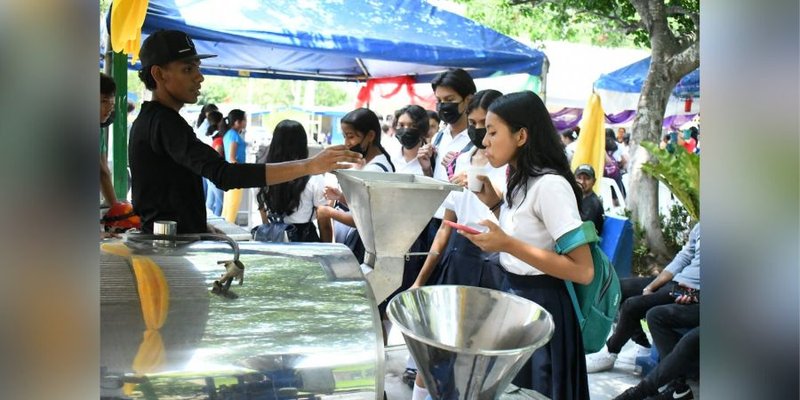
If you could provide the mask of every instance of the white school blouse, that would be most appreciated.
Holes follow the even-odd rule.
[[[566,233],[579,227],[582,222],[579,215],[577,203],[574,192],[565,178],[554,174],[549,174],[534,178],[529,178],[527,194],[521,190],[517,190],[513,199],[513,207],[509,208],[508,204],[502,205],[500,213],[500,226],[508,235],[541,249],[553,251],[557,239]],[[500,263],[509,272],[520,275],[538,275],[543,273],[535,267],[505,252],[500,252]]]

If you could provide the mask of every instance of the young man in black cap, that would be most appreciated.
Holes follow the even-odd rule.
[[[604,213],[602,201],[593,191],[593,187],[596,181],[595,172],[592,166],[587,164],[582,164],[576,168],[575,173],[576,180],[582,191],[582,201],[580,209],[581,220],[586,221],[593,221],[598,235],[602,233],[604,218]]]
[[[140,112],[131,129],[129,147],[133,207],[141,218],[144,232],[152,232],[154,220],[171,220],[177,222],[178,233],[208,232],[203,192],[202,177],[206,177],[223,190],[252,187],[263,187],[292,180],[305,175],[318,174],[337,169],[350,167],[346,163],[359,163],[361,158],[360,154],[347,150],[344,145],[329,147],[312,158],[290,162],[271,164],[229,164],[211,148],[197,139],[192,128],[178,113],[183,104],[196,103],[204,77],[200,71],[200,60],[216,55],[198,54],[192,41],[184,32],[170,30],[153,32],[144,42],[139,54],[142,66],[139,76],[148,90],[152,91],[152,100],[143,104]]]

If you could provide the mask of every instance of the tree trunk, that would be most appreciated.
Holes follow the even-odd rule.
[[[639,143],[644,140],[656,143],[660,141],[665,110],[671,92],[677,81],[670,79],[668,65],[653,54],[649,72],[643,86],[637,108],[637,113],[632,128],[632,132],[630,153],[632,157],[631,162],[628,196],[627,203],[631,211],[633,221],[639,223],[645,232],[646,240],[651,252],[660,262],[664,262],[672,256],[666,247],[659,220],[658,203],[658,182],[653,178],[643,173],[641,165],[649,161],[650,155]]]

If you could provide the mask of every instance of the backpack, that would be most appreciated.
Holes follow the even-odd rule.
[[[268,217],[268,222],[253,228],[251,231],[252,236],[254,240],[264,242],[289,242],[289,236],[295,229],[294,225],[283,222],[284,216],[270,213]]]
[[[618,162],[611,156],[606,152],[604,167],[604,176],[611,178],[616,180],[621,177],[621,169]]]
[[[586,220],[581,226],[561,236],[557,241],[555,249],[558,254],[566,254],[581,245],[588,244],[591,252],[594,265],[594,277],[588,285],[577,284],[569,281],[564,281],[571,299],[580,325],[585,354],[598,352],[603,348],[618,310],[621,297],[621,289],[619,280],[611,262],[599,246],[599,238],[593,223]]]

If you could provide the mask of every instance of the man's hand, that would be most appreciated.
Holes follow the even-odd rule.
[[[326,186],[323,190],[323,194],[325,199],[333,201],[338,201],[343,202],[344,198],[343,193],[337,188],[330,186]]]
[[[313,175],[331,171],[338,169],[347,169],[352,167],[352,164],[360,164],[363,158],[361,154],[348,150],[347,145],[337,145],[326,148],[309,160],[309,174]]]
[[[510,237],[496,224],[489,220],[483,220],[478,224],[488,227],[489,231],[477,234],[472,234],[459,230],[458,232],[464,236],[481,249],[486,252],[508,251]]]
[[[651,286],[647,286],[643,289],[642,294],[643,295],[648,295],[654,293],[654,291],[649,287]]]

